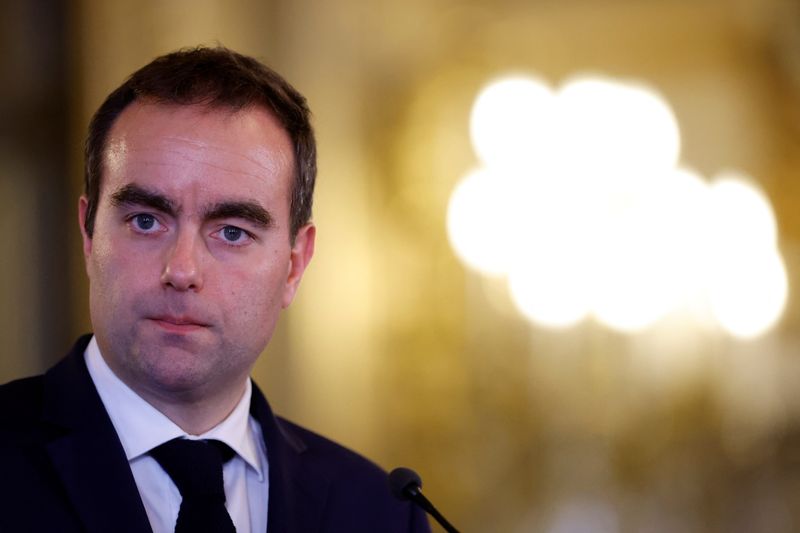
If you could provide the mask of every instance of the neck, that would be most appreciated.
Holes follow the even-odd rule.
[[[170,375],[149,374],[143,379],[144,373],[128,366],[118,364],[118,359],[106,357],[103,351],[98,350],[93,352],[110,372],[137,395],[190,435],[201,435],[216,426],[228,417],[238,404],[246,390],[249,380],[250,368],[242,369],[239,373],[227,372],[218,379],[202,379],[202,376],[190,376],[190,379],[170,379]]]
[[[155,383],[142,383],[131,380],[126,380],[124,375],[118,375],[137,395],[151,405],[183,430],[190,435],[200,435],[215,427],[228,417],[238,404],[245,391],[249,378],[246,374],[236,380],[223,383],[216,383],[213,387],[209,384],[199,386],[195,385],[188,387],[167,386]]]
[[[215,394],[198,394],[194,392],[190,394],[176,394],[172,392],[166,394],[135,390],[139,395],[183,430],[190,435],[199,435],[205,433],[225,420],[237,406],[245,391],[247,383],[245,379],[238,387],[232,387]]]

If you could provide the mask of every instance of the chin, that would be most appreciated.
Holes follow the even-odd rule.
[[[182,393],[200,389],[209,384],[220,370],[219,363],[213,360],[214,358],[206,354],[181,349],[177,349],[173,347],[161,347],[150,350],[144,350],[139,353],[135,365],[140,376],[139,381],[147,382],[149,388],[154,388],[167,392]]]

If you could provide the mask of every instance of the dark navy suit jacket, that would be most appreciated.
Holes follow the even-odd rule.
[[[139,533],[152,531],[121,444],[87,370],[83,355],[90,336],[80,338],[65,359],[41,376],[14,381],[0,387],[0,532],[42,532]],[[266,443],[269,465],[268,533],[309,533],[313,532],[370,533],[428,532],[429,527],[423,514],[408,504],[397,501],[390,495],[384,471],[361,456],[273,414],[263,394],[254,386],[250,412],[261,425]]]

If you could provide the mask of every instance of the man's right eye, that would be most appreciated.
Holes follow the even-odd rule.
[[[160,224],[156,217],[150,214],[142,213],[144,214],[136,214],[129,219],[133,229],[136,231],[143,233],[152,233],[160,230],[161,225]]]

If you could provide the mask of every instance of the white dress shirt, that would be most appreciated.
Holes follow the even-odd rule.
[[[155,447],[177,437],[187,437],[193,439],[215,439],[227,443],[237,454],[223,466],[223,474],[227,508],[238,533],[262,533],[266,531],[268,494],[268,467],[266,450],[259,423],[249,413],[252,385],[248,379],[243,397],[228,417],[209,431],[199,436],[189,435],[138,395],[117,377],[104,361],[94,336],[84,354],[88,370],[123,446],[150,523],[154,533],[173,533],[181,501],[181,495],[169,476],[148,452]]]

